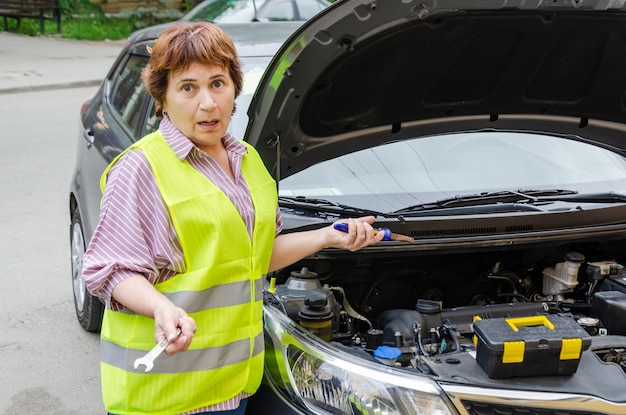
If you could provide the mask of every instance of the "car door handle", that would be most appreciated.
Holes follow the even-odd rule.
[[[94,131],[91,129],[85,129],[83,133],[83,137],[87,142],[87,148],[89,148],[93,145],[94,141]]]

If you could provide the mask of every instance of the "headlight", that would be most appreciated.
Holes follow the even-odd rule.
[[[334,414],[374,414],[397,415],[404,414],[427,415],[451,415],[450,411],[434,389],[427,392],[401,385],[402,379],[388,374],[355,368],[348,362],[337,360],[332,362],[321,359],[290,346],[287,350],[293,365],[290,369],[296,391],[310,409],[322,408]]]
[[[267,339],[272,341],[267,352],[270,357],[271,364],[279,367],[268,367],[268,374],[280,391],[296,399],[311,413],[318,414],[351,415],[377,414],[386,415],[454,415],[458,413],[450,407],[436,383],[425,377],[359,358],[339,350],[311,336],[280,313],[266,307],[265,320]]]

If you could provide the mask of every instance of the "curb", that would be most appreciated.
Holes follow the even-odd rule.
[[[0,95],[9,94],[33,92],[48,91],[58,89],[77,88],[97,86],[101,85],[102,79],[96,80],[76,81],[64,83],[45,84],[39,85],[25,85],[21,86],[9,87],[0,88]]]

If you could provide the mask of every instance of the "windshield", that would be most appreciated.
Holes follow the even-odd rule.
[[[270,56],[247,57],[241,57],[243,77],[243,87],[241,93],[236,101],[236,109],[231,118],[228,131],[235,137],[241,139],[244,135],[248,120],[247,110],[249,106],[256,88],[266,66],[271,58]]]
[[[303,196],[328,200],[375,211],[390,212],[414,205],[462,195],[505,190],[534,189],[566,189],[582,193],[620,191],[626,190],[626,159],[607,150],[573,140],[537,134],[492,132],[475,132],[422,138],[392,143],[356,152],[319,163],[282,180],[280,186],[280,196]]]

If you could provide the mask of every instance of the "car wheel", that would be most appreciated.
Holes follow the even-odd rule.
[[[82,277],[82,264],[86,246],[79,212],[77,208],[72,215],[70,234],[71,258],[71,270],[74,301],[77,318],[80,324],[86,331],[93,332],[99,332],[101,327],[102,318],[104,310],[104,305],[100,299],[90,294],[87,290]]]

